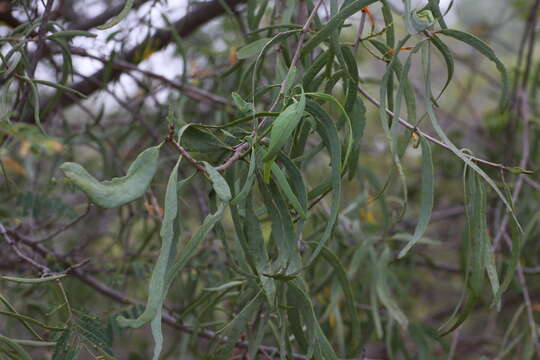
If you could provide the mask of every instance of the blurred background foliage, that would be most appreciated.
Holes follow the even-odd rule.
[[[171,116],[177,129],[188,123],[220,125],[247,114],[236,106],[230,93],[237,92],[251,103],[251,74],[245,71],[253,59],[239,59],[239,49],[262,35],[272,37],[279,29],[256,30],[272,24],[305,24],[307,12],[317,1],[303,0],[254,1],[135,0],[127,16],[117,25],[105,30],[96,29],[121,11],[126,2],[98,0],[56,1],[0,0],[0,89],[0,275],[39,279],[45,272],[67,275],[55,281],[28,283],[0,280],[0,359],[18,359],[28,352],[32,359],[151,359],[153,343],[149,328],[122,329],[115,318],[120,314],[133,318],[142,312],[152,269],[159,253],[163,202],[168,176],[178,157],[173,147],[163,145],[158,172],[144,198],[117,209],[101,209],[91,205],[83,194],[58,171],[64,161],[77,161],[101,180],[123,175],[139,152],[166,139]],[[398,258],[399,251],[410,240],[421,213],[422,150],[409,144],[401,160],[407,176],[408,208],[402,217],[403,192],[377,111],[366,99],[365,129],[358,150],[357,174],[343,178],[340,214],[328,247],[341,262],[354,296],[361,327],[361,350],[350,355],[352,321],[338,270],[321,256],[303,272],[318,322],[339,358],[374,359],[540,359],[538,336],[540,311],[539,175],[482,166],[512,200],[524,232],[522,250],[513,280],[499,303],[492,305],[492,290],[487,280],[464,324],[441,338],[439,328],[454,315],[468,292],[467,235],[462,161],[441,146],[432,145],[435,183],[434,206],[428,230],[405,258]],[[501,83],[495,66],[472,47],[447,38],[455,63],[454,78],[436,107],[441,126],[458,147],[496,164],[534,170],[540,167],[539,109],[540,59],[535,48],[539,1],[518,0],[440,1],[448,26],[476,35],[491,46],[508,70],[510,81],[509,105],[503,111],[499,106]],[[176,280],[164,305],[164,346],[160,359],[219,359],[219,330],[235,318],[253,294],[223,248],[223,238],[235,239],[236,226],[228,209],[220,226],[214,229]],[[287,308],[274,312],[262,306],[242,330],[230,358],[276,359],[287,348],[287,358],[307,358],[296,342],[286,340],[280,326]],[[487,232],[500,278],[510,264],[511,220],[501,199],[489,187],[486,206]],[[183,237],[188,239],[217,204],[211,185],[203,175],[197,175],[184,187],[180,201]],[[228,158],[234,137],[250,130],[210,131],[202,135],[190,126],[183,144],[195,159],[218,165]],[[382,31],[375,39],[384,42],[387,30],[379,1],[347,18],[338,42],[352,48],[361,23],[365,22],[364,36]],[[356,55],[361,87],[377,99],[387,65],[373,45],[363,40]],[[290,60],[298,39],[289,38],[263,56],[256,89],[281,82],[288,65],[282,62],[282,53]],[[308,136],[302,174],[307,184],[317,184],[330,173],[328,152],[316,151],[321,139]],[[312,208],[302,231],[301,252],[318,238],[330,215],[331,194]],[[423,72],[419,53],[408,74],[418,102],[419,120],[424,114]],[[431,71],[433,94],[438,94],[448,75],[445,60],[434,50]],[[405,33],[402,1],[387,1],[395,17],[391,26],[401,38]],[[333,1],[324,1],[313,26],[316,30],[329,20]],[[268,214],[258,213],[266,245],[272,232]],[[268,111],[276,93],[271,91],[257,101],[258,111]],[[346,103],[345,85],[340,81],[330,92],[342,103]],[[180,180],[193,174],[193,167],[184,160],[179,169]],[[227,175],[231,188],[248,167],[241,163],[242,169]],[[427,134],[436,134],[425,115],[418,126]],[[255,9],[262,22],[253,28],[248,12]],[[341,116],[336,106],[326,108],[336,120]],[[411,50],[403,49],[399,55],[403,63]],[[412,7],[421,9],[428,1],[415,1]]]

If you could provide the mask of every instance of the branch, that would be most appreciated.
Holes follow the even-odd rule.
[[[198,7],[178,21],[173,26],[180,37],[186,37],[190,35],[202,26],[217,17],[223,14],[225,11],[219,0],[213,0]],[[173,32],[169,30],[159,30],[151,38],[151,42],[145,40],[124,54],[123,60],[132,64],[139,64],[143,59],[144,51],[151,45],[153,51],[157,51],[166,47],[173,39]],[[69,87],[87,96],[89,96],[103,87],[103,79],[107,78],[106,83],[117,80],[127,69],[113,69],[107,77],[105,75],[108,71],[105,67],[96,72],[87,79],[69,85]],[[55,107],[59,108],[68,107],[76,101],[73,97],[63,93]],[[231,9],[246,0],[221,0],[225,2]],[[43,109],[53,99],[49,97],[40,102]],[[29,117],[28,121],[32,121]]]
[[[4,226],[0,222],[0,233],[4,238],[7,243],[13,250],[18,257],[29,264],[38,269],[39,269],[42,275],[49,274],[51,269],[37,262],[24,253],[18,248],[13,239],[12,240]]]
[[[109,7],[100,14],[92,18],[84,18],[76,22],[68,24],[68,30],[89,30],[97,26],[104,24],[109,20],[118,14],[122,10],[124,6],[123,1],[117,5]],[[132,9],[136,9],[149,0],[138,0],[133,3]]]
[[[93,276],[85,273],[79,266],[70,266],[70,273],[95,290],[119,303],[126,305],[134,305],[141,304],[141,302],[130,298],[128,295],[109,286],[103,283]],[[162,321],[168,325],[176,329],[189,334],[195,335],[201,338],[223,342],[227,342],[227,337],[218,335],[216,332],[209,330],[195,330],[188,326],[183,324],[171,314],[168,312],[162,312]],[[6,229],[0,223],[0,233],[6,236],[8,230],[20,239],[19,240],[27,245],[44,257],[51,257],[67,265],[71,264],[68,259],[45,247],[41,244],[27,237]],[[279,349],[275,347],[266,345],[259,345],[258,352],[268,352],[279,355]],[[307,356],[294,353],[290,355],[292,359],[307,360]],[[244,341],[237,341],[236,347],[249,348],[249,343]]]
[[[422,131],[402,118],[398,116],[399,123],[403,126],[411,130],[417,131],[420,135],[424,137],[429,141],[446,149],[451,151],[450,147],[443,142]],[[464,156],[468,157],[472,161],[486,165],[504,170],[509,169],[505,165],[498,163],[492,162],[464,153]],[[358,87],[358,92],[363,95],[366,99],[374,105],[380,108],[380,103],[362,88]],[[386,108],[385,111],[389,116],[395,117],[394,113],[390,110]]]
[[[71,47],[70,50],[72,54],[91,58],[99,61],[106,65],[107,64],[111,64],[113,68],[124,72],[131,71],[136,71],[146,76],[157,80],[173,88],[180,90],[187,96],[195,100],[207,102],[212,105],[214,104],[223,105],[231,105],[231,102],[225,98],[202,89],[190,86],[180,82],[168,79],[166,77],[147,70],[142,69],[126,61],[112,59],[108,59],[88,53],[85,49],[75,47]]]

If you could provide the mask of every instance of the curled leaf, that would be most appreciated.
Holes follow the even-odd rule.
[[[160,145],[146,149],[138,156],[129,168],[126,176],[106,181],[100,182],[88,173],[86,169],[77,163],[69,162],[62,164],[60,168],[68,179],[88,196],[91,201],[98,206],[105,208],[112,208],[120,206],[140,198],[144,194],[155,174],[157,167]]]

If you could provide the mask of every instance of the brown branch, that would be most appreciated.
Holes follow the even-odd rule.
[[[452,150],[447,144],[422,131],[402,118],[401,117],[397,117],[400,124],[405,127],[411,130],[417,131],[418,133],[429,141],[450,151]],[[462,154],[472,161],[486,165],[504,170],[507,170],[507,166],[502,164],[493,162],[467,154],[466,152]],[[380,107],[380,103],[366,91],[358,86],[359,93],[363,95],[369,102],[378,107]],[[394,113],[390,110],[386,108],[385,111],[389,116],[395,117]]]
[[[224,171],[243,156],[243,151],[248,148],[249,148],[250,144],[248,142],[244,142],[236,147],[234,152],[233,155],[222,164],[217,167],[216,168],[217,171]]]
[[[127,295],[103,283],[93,276],[85,273],[80,267],[80,265],[70,265],[69,261],[64,257],[36,242],[36,241],[12,231],[9,231],[13,234],[18,237],[19,240],[27,245],[44,257],[52,257],[56,260],[64,264],[69,265],[70,273],[89,286],[98,292],[119,303],[126,305],[135,305],[140,304],[143,302],[132,299]],[[210,330],[195,330],[183,324],[170,313],[164,311],[162,314],[162,321],[168,325],[180,331],[206,339],[211,340],[217,340],[220,342],[227,342],[227,336],[221,336]],[[265,345],[260,345],[258,350],[273,353],[279,355],[279,351],[276,347]],[[291,359],[306,360],[309,359],[304,355],[293,353]],[[237,341],[236,347],[249,348],[249,343],[244,341]],[[0,234],[7,234],[6,230],[0,223]]]
[[[42,275],[51,273],[50,269],[44,265],[40,264],[30,257],[22,252],[22,250],[18,248],[15,242],[9,235],[3,224],[0,223],[0,233],[4,238],[6,242],[13,250],[18,257],[22,260],[26,262],[36,268],[39,269]]]
[[[203,101],[212,105],[214,104],[223,105],[231,105],[231,102],[225,98],[211,93],[205,90],[187,85],[180,82],[169,79],[161,75],[140,68],[128,62],[120,60],[108,59],[90,54],[85,49],[72,47],[70,49],[72,54],[86,57],[97,60],[105,64],[111,64],[113,69],[117,69],[125,72],[130,71],[136,71],[146,76],[157,80],[173,88],[180,90],[187,96],[198,101]]]
[[[92,202],[88,201],[87,207],[84,213],[79,216],[74,220],[67,224],[66,224],[57,230],[41,239],[36,240],[36,242],[44,242],[52,239],[70,228],[75,225],[81,220],[88,215],[89,212],[91,207],[91,203]]]
[[[173,26],[180,37],[186,37],[190,35],[202,26],[217,17],[223,14],[225,11],[219,0],[215,0],[204,3],[178,21]],[[150,46],[153,51],[158,51],[166,47],[173,39],[173,32],[169,30],[159,30],[149,38],[125,53],[122,60],[132,64],[138,64],[143,61],[143,54]],[[125,71],[125,69],[113,69],[106,78],[107,69],[105,65],[102,69],[97,71],[87,79],[75,83],[68,86],[88,96],[89,96],[103,87],[103,79],[107,78],[106,83],[117,80]],[[56,107],[59,108],[68,107],[78,101],[72,97],[62,93]],[[221,0],[226,2],[229,7],[233,8],[246,0]],[[42,100],[41,105],[43,108],[53,99],[49,97]],[[26,121],[31,122],[30,117]]]
[[[109,7],[100,14],[92,18],[82,18],[81,20],[69,24],[68,27],[69,30],[89,30],[95,27],[106,23],[112,18],[118,14],[122,10],[124,6],[124,2],[122,2],[117,5]],[[133,3],[132,10],[136,9],[150,0],[138,0]],[[75,16],[79,17],[78,15]]]
[[[165,140],[166,142],[171,144],[191,165],[199,171],[205,173],[206,171],[204,166],[200,164],[197,160],[193,159],[189,153],[179,144],[171,137],[169,135]]]

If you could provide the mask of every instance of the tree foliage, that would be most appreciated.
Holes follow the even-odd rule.
[[[0,1],[0,19],[5,24],[0,41],[1,121],[0,284],[0,359],[176,359],[333,359],[356,358],[421,359],[534,358],[540,356],[538,333],[538,254],[539,184],[535,179],[539,143],[537,95],[540,75],[534,52],[540,1],[507,3],[513,34],[521,34],[520,43],[502,44],[511,50],[502,52],[494,39],[506,40],[496,27],[466,29],[447,17],[453,12],[439,1],[342,0],[221,0],[181,2],[158,0],[95,1],[18,1]],[[187,7],[183,16],[173,21],[180,7]]]

